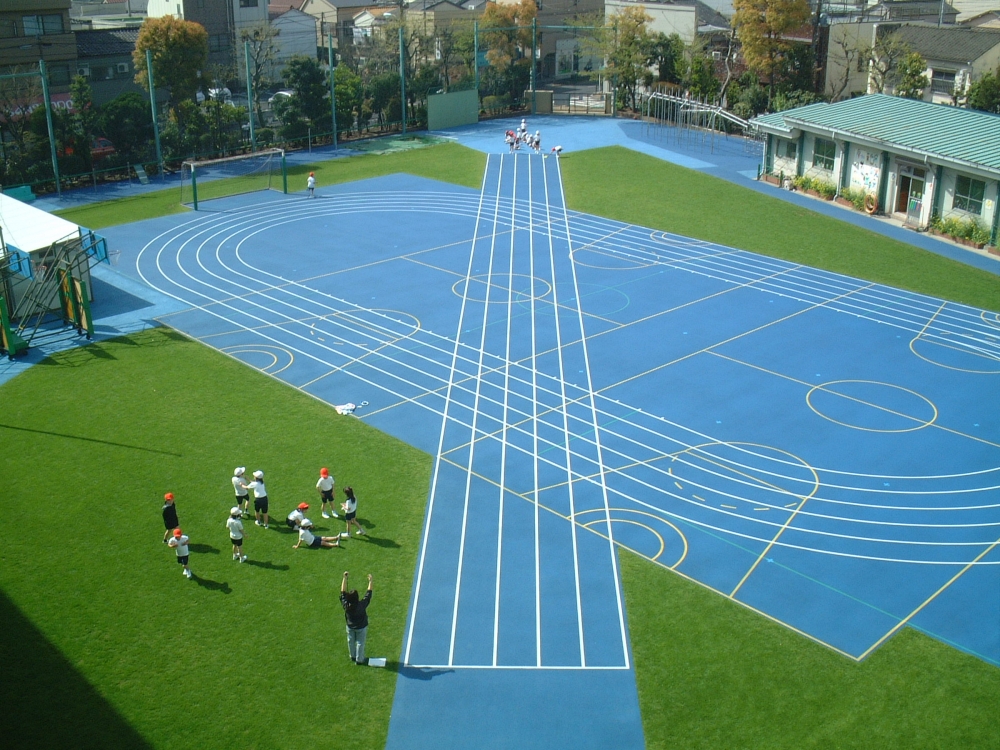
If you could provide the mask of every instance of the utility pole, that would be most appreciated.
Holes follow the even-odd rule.
[[[48,134],[50,145],[50,152],[54,174],[57,193],[58,197],[61,198],[61,181],[58,167],[56,143],[52,117],[52,108],[47,77],[47,71],[44,59],[39,59],[39,71],[41,76]]]
[[[328,60],[330,71],[330,83],[331,111],[334,149],[336,152],[338,145],[336,109],[335,92],[335,56],[333,46],[333,37],[332,33],[328,33]]]
[[[252,152],[256,151],[255,129],[254,118],[254,92],[251,69],[251,61],[249,40],[245,40],[244,44],[245,60],[247,79],[248,112],[249,114],[249,130]]]
[[[154,77],[152,54],[151,50],[147,48],[146,53],[147,70],[150,100],[151,112],[157,158],[161,179],[165,179],[164,168],[159,133],[155,90]]]

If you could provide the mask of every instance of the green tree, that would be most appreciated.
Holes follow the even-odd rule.
[[[766,111],[768,103],[768,92],[760,83],[758,75],[751,71],[747,71],[731,84],[728,94],[729,107],[734,114],[745,119],[749,119]]]
[[[81,147],[77,150],[88,168],[92,166],[92,161],[90,153],[90,145],[95,136],[100,117],[99,109],[93,104],[92,91],[88,81],[83,76],[77,76],[72,80],[70,91],[74,106],[73,115],[73,120],[81,142]]]
[[[534,0],[521,0],[517,3],[489,3],[479,22],[480,40],[480,49],[486,49],[485,56],[489,67],[481,73],[487,91],[496,94],[504,94],[514,101],[520,98],[530,79],[532,34],[531,25],[537,14],[537,7]]]
[[[875,44],[864,50],[869,64],[870,92],[875,93],[885,93],[886,88],[892,85],[895,81],[899,71],[901,62],[913,51],[897,32],[879,34],[877,29],[877,38]]]
[[[897,69],[898,81],[895,92],[897,96],[913,99],[922,99],[925,90],[929,84],[926,74],[927,64],[923,57],[918,52],[910,52],[900,62]]]
[[[283,134],[288,138],[299,138],[307,134],[309,127],[323,133],[329,128],[331,112],[327,74],[313,57],[295,56],[290,59],[281,75],[286,85],[293,93],[291,97],[281,97],[275,104],[275,111],[283,123]]]
[[[150,146],[153,136],[150,107],[148,99],[135,91],[121,94],[100,108],[99,131],[116,145],[117,156],[126,163],[147,160],[150,155]]]
[[[967,95],[967,104],[970,108],[1000,115],[1000,66],[995,73],[988,72],[970,84]]]
[[[176,19],[172,15],[156,18],[147,18],[141,26],[133,57],[136,70],[135,81],[148,92],[148,78],[146,56],[146,49],[152,51],[155,85],[168,89],[170,108],[175,108],[180,101],[193,99],[202,83],[200,74],[206,67],[208,55],[208,35],[204,27],[197,23]]]
[[[811,12],[808,0],[734,0],[734,13],[732,22],[742,46],[743,56],[750,69],[765,77],[768,82],[769,100],[774,98],[781,66],[792,45],[787,38],[789,33],[805,25],[810,20]]]
[[[359,134],[363,123],[357,122],[360,115],[363,101],[363,95],[362,79],[345,65],[335,67],[334,78],[335,96],[338,125],[338,130],[349,130],[356,121]]]
[[[720,91],[721,85],[714,73],[713,61],[702,49],[693,54],[684,77],[684,86],[694,98],[704,101],[715,101]]]
[[[657,80],[661,82],[680,83],[682,78],[684,65],[684,44],[680,36],[675,33],[668,36],[661,31],[649,38],[649,52],[648,65],[657,67]]]

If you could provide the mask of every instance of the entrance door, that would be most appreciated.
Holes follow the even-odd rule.
[[[925,170],[908,167],[902,167],[899,174],[899,186],[894,212],[906,214],[910,212],[911,202],[916,201],[919,205],[922,201],[925,183]]]

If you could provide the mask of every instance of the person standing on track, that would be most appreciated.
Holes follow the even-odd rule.
[[[267,530],[269,521],[268,510],[268,498],[265,484],[264,483],[264,471],[258,470],[253,473],[254,481],[247,484],[247,488],[253,491],[254,495],[255,520],[255,524],[263,527]]]
[[[314,172],[310,172],[307,179],[307,190],[309,198],[315,198],[315,187],[316,181]]]
[[[357,501],[352,487],[346,486],[343,491],[346,497],[346,501],[341,506],[345,513],[346,527],[346,531],[343,536],[350,537],[351,526],[354,525],[357,529],[356,535],[364,535],[366,532],[360,525],[356,518]]]
[[[169,538],[172,534],[173,530],[179,526],[179,522],[175,505],[174,504],[174,494],[168,491],[164,496],[164,504],[162,508],[163,521],[166,529],[163,538],[163,543],[167,544]]]
[[[236,504],[241,510],[243,517],[248,517],[249,500],[248,485],[244,477],[246,467],[237,467],[234,471],[234,475],[231,480],[236,494]]]
[[[541,142],[540,131],[536,131],[536,132],[532,140],[532,147],[535,153],[541,153]]]
[[[367,609],[372,597],[373,578],[371,574],[367,575],[368,585],[364,598],[359,598],[357,590],[348,590],[349,571],[345,571],[342,580],[340,599],[345,614],[349,653],[350,658],[358,665],[363,665],[367,663],[364,655],[368,623]]]
[[[193,576],[189,566],[189,537],[183,534],[182,529],[178,527],[173,530],[173,537],[168,542],[168,546],[175,549],[178,563],[183,566],[183,574],[190,580]]]
[[[321,511],[323,519],[332,517],[338,518],[339,514],[335,511],[335,502],[333,493],[335,482],[334,478],[325,467],[320,469],[320,476],[316,488],[321,497]],[[329,503],[329,513],[327,506]]]
[[[247,556],[242,553],[242,546],[245,535],[243,524],[241,520],[241,509],[235,505],[230,512],[230,517],[226,523],[230,535],[230,539],[233,546],[233,559],[242,563],[247,561]]]

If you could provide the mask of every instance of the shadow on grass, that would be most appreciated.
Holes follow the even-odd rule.
[[[45,748],[114,748],[143,750],[152,747],[97,691],[24,615],[6,595],[0,592],[0,662],[2,669],[0,680],[0,745],[6,750]]]
[[[229,594],[233,592],[228,582],[219,582],[209,579],[203,578],[192,572],[192,579],[201,587],[215,591],[219,591],[224,594]]]
[[[286,564],[281,565],[275,564],[270,561],[259,561],[251,559],[248,559],[244,564],[269,570],[286,571],[290,569],[290,566]]]
[[[107,445],[126,448],[151,453],[180,457],[182,454],[177,453],[121,443],[51,431],[28,428],[0,423],[0,430],[5,429],[46,435]]]
[[[387,538],[381,538],[372,536],[369,532],[359,537],[355,534],[354,539],[363,539],[373,545],[385,548],[399,548],[400,546],[395,540]]]
[[[200,554],[219,554],[221,550],[206,544],[189,544],[189,551]]]

